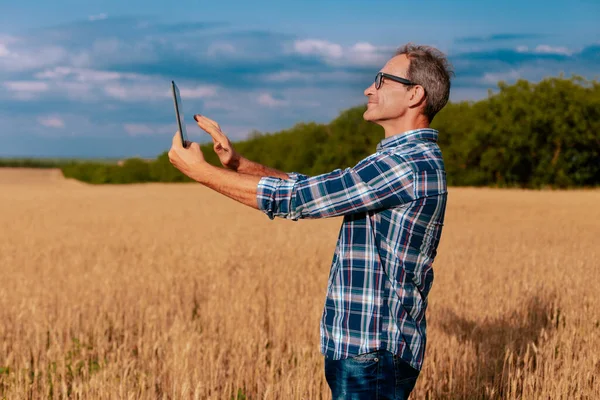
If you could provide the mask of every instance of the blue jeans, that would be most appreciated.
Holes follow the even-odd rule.
[[[386,350],[380,350],[340,360],[325,359],[325,376],[332,393],[332,400],[355,400],[404,399],[408,398],[415,385],[419,372],[397,356]]]

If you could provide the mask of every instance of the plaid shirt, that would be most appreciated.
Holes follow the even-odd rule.
[[[447,198],[446,175],[441,152],[437,144],[438,132],[430,128],[413,130],[383,139],[377,146],[376,152],[359,162],[356,166],[312,177],[290,172],[288,180],[264,176],[257,186],[258,207],[272,219],[276,216],[291,219],[344,216],[332,262],[325,304],[320,326],[321,338],[321,352],[329,358],[336,360],[380,349],[386,349],[399,356],[417,370],[421,370],[426,344],[426,318],[427,296],[434,280],[432,266],[441,235]]]

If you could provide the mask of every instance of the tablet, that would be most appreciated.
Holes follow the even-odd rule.
[[[188,141],[188,137],[185,123],[180,94],[180,92],[177,86],[173,80],[172,82],[172,91],[177,121],[178,127],[183,145],[186,147],[185,143]]]

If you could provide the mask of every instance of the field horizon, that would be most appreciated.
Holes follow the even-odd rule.
[[[0,274],[0,399],[63,398],[330,399],[319,348],[319,322],[324,302],[329,268],[342,218],[307,221],[270,220],[263,214],[221,196],[198,184],[144,183],[125,185],[90,185],[63,177],[59,169],[0,168]],[[600,399],[600,249],[597,244],[600,233],[600,189],[541,190],[450,187],[443,234],[434,266],[435,277],[427,311],[428,337],[424,367],[411,399]]]

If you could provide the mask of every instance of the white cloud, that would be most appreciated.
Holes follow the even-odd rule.
[[[171,97],[171,92],[166,85],[162,85],[138,83],[120,82],[115,82],[104,87],[104,92],[109,96],[119,100],[128,101],[141,101],[163,99],[161,98]]]
[[[352,46],[347,53],[347,59],[351,64],[363,66],[377,66],[382,67],[391,55],[383,51],[383,48],[379,48],[367,42],[359,42]]]
[[[3,84],[11,93],[13,98],[19,100],[31,100],[35,99],[39,97],[41,93],[48,91],[49,87],[47,83],[38,81],[8,81]]]
[[[94,64],[91,54],[86,51],[80,51],[69,56],[69,63],[76,67],[88,67]],[[103,55],[98,55],[96,59],[102,59]]]
[[[258,96],[258,103],[265,106],[272,107],[277,107],[284,106],[288,104],[288,101],[274,98],[271,94],[267,93],[263,93]]]
[[[294,42],[294,50],[298,53],[305,55],[319,55],[324,56],[328,58],[338,58],[342,57],[343,53],[343,48],[338,44],[322,40],[317,40],[310,39],[306,40],[298,40]]]
[[[132,73],[123,73],[65,66],[57,66],[57,67],[46,69],[35,74],[34,77],[42,80],[51,84],[51,88],[57,91],[66,93],[68,98],[81,100],[94,98],[98,92],[96,89],[103,91],[111,97],[121,99],[126,99],[129,97],[140,100],[140,96],[135,93],[136,89],[141,94],[153,97],[158,96],[155,92],[163,92],[162,95],[165,95],[165,90],[159,90],[148,88],[142,84],[151,81],[151,77]]]
[[[101,13],[99,14],[95,15],[91,15],[87,18],[91,21],[104,20],[109,16],[105,13]]]
[[[367,42],[358,42],[348,48],[343,48],[341,45],[321,40],[299,40],[294,42],[294,52],[305,55],[315,55],[323,57],[327,63],[334,65],[350,65],[374,67],[381,67],[393,54],[390,48],[375,46]]]
[[[0,69],[4,69],[10,71],[22,71],[31,70],[57,64],[66,58],[68,54],[64,48],[56,46],[47,46],[47,47],[23,50],[22,49],[5,52],[4,56],[0,58]]]
[[[235,46],[230,43],[221,42],[217,42],[210,45],[207,51],[207,54],[212,57],[216,56],[221,55],[233,54],[237,52]]]
[[[42,125],[46,127],[55,128],[64,128],[65,124],[63,120],[59,117],[55,116],[47,116],[45,117],[38,117],[38,122]]]
[[[194,88],[180,87],[180,93],[182,98],[202,98],[211,97],[217,94],[217,90],[215,86],[198,86]],[[171,96],[171,94],[168,95]]]
[[[167,125],[163,124],[155,124],[133,123],[127,123],[123,125],[123,127],[126,133],[132,136],[155,135],[165,135],[166,140],[168,140],[168,135],[175,133],[177,128],[175,123],[171,124]],[[191,127],[189,124],[185,124],[189,132]],[[173,114],[173,121],[175,122],[175,117]]]
[[[150,126],[145,124],[132,123],[130,124],[124,124],[124,128],[127,133],[133,136],[154,134],[155,133],[155,129]]]
[[[57,83],[56,81],[55,86],[58,90],[62,90],[66,93],[68,98],[78,100],[84,100],[93,98],[92,92],[93,86],[87,83],[75,82],[66,82],[62,81]]]
[[[9,50],[7,45],[10,44],[16,43],[18,40],[16,37],[5,35],[0,34],[0,57],[6,57],[10,55],[11,55],[11,51]]]
[[[304,80],[309,80],[315,75],[308,73],[292,70],[288,71],[280,71],[275,73],[269,74],[265,76],[264,80],[268,82],[284,82]]]
[[[242,111],[243,107],[239,104],[235,104],[233,101],[229,101],[229,99],[223,99],[220,95],[219,98],[215,98],[205,101],[203,105],[204,109],[221,110],[231,112],[237,112]]]
[[[63,79],[69,77],[79,82],[97,82],[101,83],[105,82],[114,81],[122,79],[139,80],[149,79],[138,74],[128,73],[121,73],[110,71],[106,71],[82,68],[77,68],[61,66],[51,69],[47,69],[34,75],[36,78],[43,79],[49,79],[54,80]]]
[[[126,74],[108,71],[88,70],[83,70],[77,71],[77,80],[83,82],[87,81],[102,82],[120,79],[138,79],[140,75],[134,74]]]
[[[353,51],[365,53],[371,53],[377,51],[377,47],[367,42],[357,42],[352,48]]]
[[[0,43],[8,44],[17,43],[19,40],[20,39],[14,36],[4,34],[0,34]]]
[[[270,83],[302,82],[311,85],[317,85],[325,82],[329,83],[333,82],[346,83],[354,83],[361,78],[360,73],[343,71],[321,72],[311,72],[311,73],[292,70],[285,71],[280,71],[275,73],[267,74],[262,77],[262,81]]]
[[[574,52],[566,47],[545,45],[539,45],[534,48],[530,50],[528,46],[521,45],[516,47],[516,51],[520,53],[526,53],[530,52],[536,54],[553,54],[571,56]]]
[[[540,54],[554,54],[570,56],[573,52],[566,47],[555,47],[547,45],[539,45],[535,48],[534,52]]]
[[[11,82],[6,82],[5,84],[10,90],[17,91],[39,92],[43,92],[48,89],[48,85],[46,83],[38,81],[13,81]]]
[[[33,76],[43,81],[35,81],[35,87],[47,89],[51,83],[51,88],[60,91],[66,92],[69,97],[75,99],[89,99],[100,92],[112,98],[127,101],[139,101],[163,99],[172,97],[168,82],[162,84],[150,76],[133,73],[124,73],[66,66],[58,66],[53,68],[49,68],[35,74]],[[199,85],[193,86],[179,85],[182,98],[192,99],[207,98],[215,96],[218,88],[214,85]],[[14,84],[10,87],[17,89]]]
[[[522,77],[522,71],[511,69],[513,70],[503,72],[489,73],[485,73],[483,77],[481,78],[481,82],[487,84],[496,85],[500,81],[504,81],[508,82],[509,81],[516,80]]]
[[[102,38],[94,40],[92,47],[94,54],[112,54],[119,50],[124,44],[119,39],[115,38]]]
[[[124,86],[116,85],[110,85],[104,88],[106,94],[114,98],[121,99],[127,99],[128,95],[128,90],[123,87]]]
[[[39,79],[58,79],[66,77],[72,73],[72,68],[66,67],[57,67],[53,69],[48,69],[41,72],[36,73],[34,76]]]
[[[120,100],[129,101],[134,101],[155,100],[172,97],[171,91],[167,84],[156,84],[140,82],[132,82],[121,81],[108,84],[103,87],[103,91],[109,96]],[[180,93],[183,100],[188,99],[206,98],[214,96],[217,92],[217,86],[201,86],[191,87],[180,86]]]
[[[481,78],[473,81],[473,83],[483,83],[492,87],[496,87],[498,81],[513,82],[519,79],[525,79],[529,81],[537,81],[541,78],[548,75],[547,65],[543,64],[537,65],[526,65],[508,70],[504,71],[498,71],[485,73]]]

